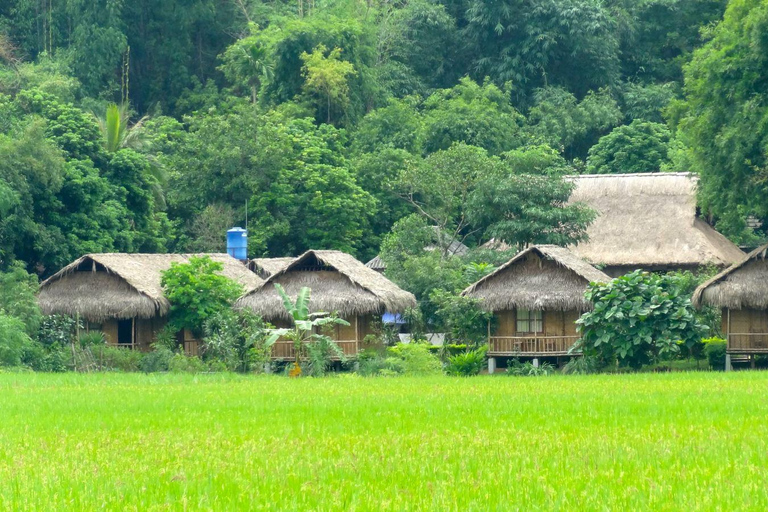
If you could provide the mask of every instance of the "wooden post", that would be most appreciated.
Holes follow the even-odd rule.
[[[355,315],[355,335],[356,337],[355,352],[356,356],[359,352],[360,348],[360,340],[359,319],[359,315]]]
[[[489,351],[492,347],[491,342],[491,322],[490,318],[487,322],[488,343],[488,345]]]
[[[727,348],[731,348],[731,337],[730,339],[731,331],[730,310],[730,308],[727,308],[727,319],[726,334]]]
[[[131,349],[134,350],[135,348],[135,330],[136,326],[135,321],[135,317],[130,320],[132,321],[131,328]]]

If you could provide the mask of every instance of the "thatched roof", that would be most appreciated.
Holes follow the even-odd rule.
[[[293,257],[279,257],[275,258],[259,258],[251,259],[248,263],[248,268],[264,279],[277,272],[286,266],[296,258]]]
[[[768,262],[766,258],[768,251],[768,244],[754,250],[738,263],[733,265],[701,285],[696,289],[693,295],[693,304],[697,307],[704,305],[733,309],[768,309]]]
[[[591,305],[584,299],[584,292],[590,282],[608,282],[612,279],[575,255],[567,249],[552,245],[537,245],[524,250],[493,272],[478,281],[463,291],[462,295],[482,299],[481,307],[489,311],[497,311],[517,309],[541,310],[584,311],[590,309]]]
[[[237,307],[249,308],[268,319],[287,318],[282,301],[274,286],[277,283],[281,284],[289,295],[295,298],[302,287],[310,287],[312,291],[310,309],[314,312],[335,312],[343,317],[368,314],[380,314],[386,312],[398,313],[416,305],[416,299],[412,294],[401,289],[382,275],[364,265],[350,255],[338,251],[310,250],[298,257],[294,261],[271,276],[261,286],[237,300]]]
[[[728,266],[743,259],[745,253],[696,215],[696,176],[686,173],[647,173],[649,174],[585,175],[573,177],[576,186],[570,198],[570,202],[583,202],[597,211],[598,216],[587,230],[589,240],[571,248],[575,254],[594,264],[647,268],[662,267],[684,267],[702,265]]]
[[[170,307],[161,287],[162,272],[170,267],[172,262],[185,263],[192,256],[206,256],[223,264],[223,275],[243,285],[246,293],[263,283],[262,279],[249,270],[243,263],[226,254],[135,254],[103,253],[85,255],[64,268],[42,283],[38,299],[41,308],[45,314],[64,314],[74,316],[79,314],[82,318],[94,322],[101,322],[110,318],[148,318],[166,315]]]
[[[387,265],[381,257],[378,255],[372,259],[365,263],[365,266],[379,272],[386,271]]]
[[[464,256],[469,252],[469,248],[464,244],[456,239],[452,239],[445,250],[448,255]],[[384,272],[387,268],[386,262],[378,255],[367,262],[365,266],[379,272]],[[432,244],[424,248],[425,251],[433,251],[438,248]],[[435,227],[435,231],[439,233]]]

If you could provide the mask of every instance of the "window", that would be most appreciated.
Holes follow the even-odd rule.
[[[517,310],[516,325],[516,331],[519,333],[541,333],[543,330],[542,311],[534,311],[522,309]]]

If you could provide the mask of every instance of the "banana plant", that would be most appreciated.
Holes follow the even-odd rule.
[[[267,343],[274,343],[279,337],[286,337],[294,343],[295,366],[299,367],[299,361],[303,357],[305,349],[307,343],[322,341],[328,342],[337,348],[340,354],[341,350],[329,336],[320,333],[325,326],[334,325],[342,325],[349,326],[350,324],[342,319],[324,312],[310,313],[309,306],[311,299],[311,289],[307,287],[301,288],[294,302],[280,284],[274,284],[283,301],[284,308],[291,318],[293,323],[293,328],[273,329]]]

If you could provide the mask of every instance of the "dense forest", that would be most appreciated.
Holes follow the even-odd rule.
[[[768,219],[768,2],[761,0],[248,0],[5,0],[0,11],[0,271],[21,267],[43,278],[84,253],[110,251],[143,252],[221,251],[225,229],[248,222],[250,257],[294,255],[309,248],[342,249],[365,261],[383,250],[397,275],[421,246],[457,239],[473,248],[493,237],[519,247],[534,242],[567,243],[580,240],[593,212],[566,204],[571,185],[561,178],[567,174],[684,171],[699,172],[701,213],[735,242],[749,242],[765,236],[746,219]],[[435,273],[420,261],[417,272]]]

